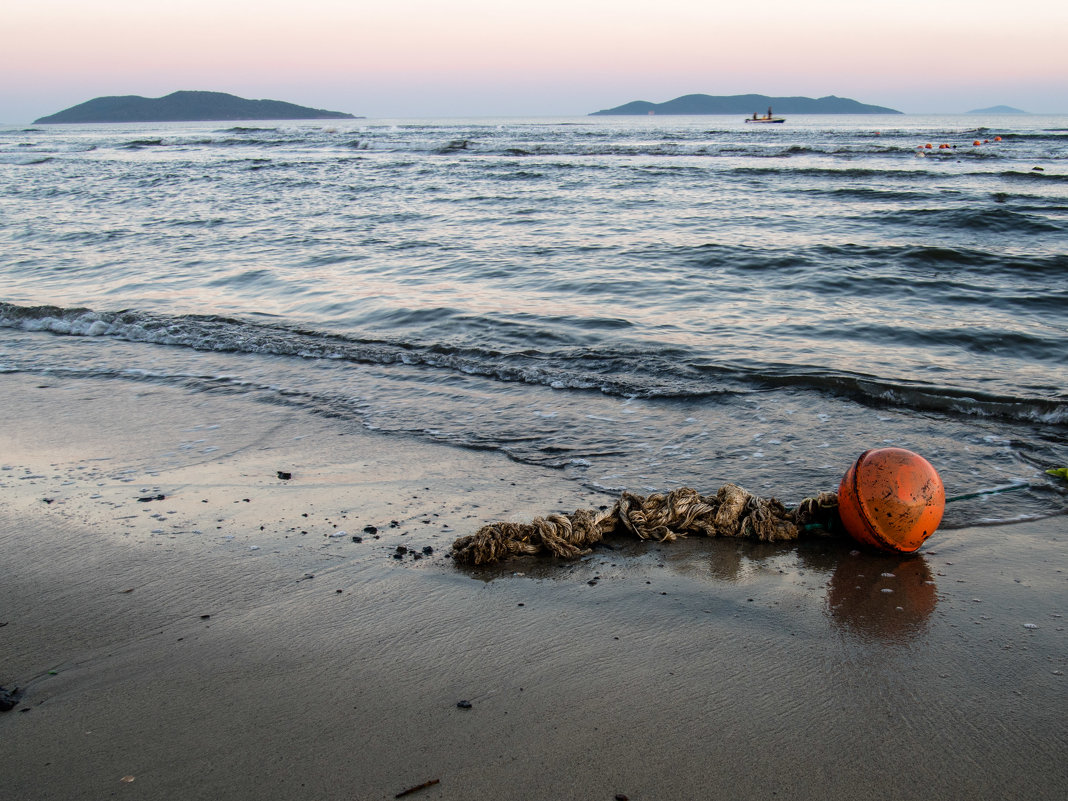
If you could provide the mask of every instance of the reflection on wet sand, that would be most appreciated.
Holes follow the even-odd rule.
[[[924,632],[938,601],[936,582],[923,554],[894,555],[857,550],[841,540],[795,546],[760,543],[740,543],[714,548],[705,565],[708,575],[717,581],[740,582],[762,567],[788,563],[826,578],[825,610],[833,627],[842,633],[889,642],[903,642]]]
[[[893,555],[855,549],[853,541],[835,538],[798,543],[768,543],[727,539],[690,538],[663,545],[618,537],[602,544],[586,557],[573,561],[542,557],[517,557],[497,564],[464,569],[472,577],[487,583],[506,576],[549,581],[580,581],[595,585],[611,577],[624,578],[629,575],[649,576],[648,567],[667,568],[666,574],[712,585],[707,589],[714,593],[716,585],[762,587],[765,599],[779,592],[792,593],[802,586],[835,631],[846,635],[900,645],[923,633],[938,602],[937,587],[924,554]],[[644,603],[642,596],[635,596],[636,603]]]
[[[905,557],[871,557],[864,553],[841,561],[830,578],[827,596],[827,610],[835,627],[856,634],[889,641],[906,639],[923,631],[937,603],[936,586],[924,557],[918,554]]]

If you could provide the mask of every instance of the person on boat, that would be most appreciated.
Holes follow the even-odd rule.
[[[759,119],[758,118],[758,115],[756,111],[755,113],[754,111],[752,119],[755,120]]]
[[[766,119],[771,119],[772,117],[772,108],[769,106],[767,114]]]

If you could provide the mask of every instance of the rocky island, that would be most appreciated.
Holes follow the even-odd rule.
[[[972,114],[1026,114],[1030,113],[1014,107],[1003,105],[995,105],[995,106],[979,109],[974,109],[965,113]]]
[[[903,112],[889,108],[861,103],[852,99],[829,96],[816,99],[805,97],[774,97],[758,94],[726,96],[713,96],[705,94],[690,94],[662,103],[653,103],[646,101],[635,101],[610,109],[594,112],[589,116],[606,115],[712,115],[741,114],[747,116],[755,112],[762,114],[769,107],[773,108],[776,114],[902,114]]]
[[[100,97],[36,120],[34,124],[111,123],[213,121],[329,119],[355,119],[353,114],[309,108],[286,102],[271,100],[251,100],[220,92],[198,91],[178,91],[160,98],[147,98],[133,95]]]

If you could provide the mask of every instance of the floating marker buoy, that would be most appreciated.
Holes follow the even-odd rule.
[[[936,470],[921,456],[902,448],[881,448],[865,451],[849,469],[841,481],[838,492],[839,514],[846,531],[858,542],[891,552],[910,553],[918,549],[936,529],[941,521],[945,504],[944,486]]]
[[[1002,137],[998,136],[995,136],[994,141],[997,142],[998,142],[1002,141]]]
[[[982,144],[980,140],[976,140],[973,142],[973,146],[979,146]]]
[[[925,150],[926,149],[932,149],[932,147],[933,147],[931,143],[928,143],[924,145]]]

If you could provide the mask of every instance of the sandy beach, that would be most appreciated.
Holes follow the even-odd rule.
[[[418,443],[232,394],[197,394],[149,383],[1,375],[0,436],[0,686],[19,689],[16,708],[0,713],[0,797],[15,799],[387,799],[429,782],[412,799],[1061,799],[1068,790],[1066,520],[1058,517],[1012,525],[939,531],[916,558],[895,559],[824,541],[785,546],[702,539],[661,545],[617,540],[574,563],[534,557],[480,570],[462,568],[447,557],[452,541],[485,523],[611,503],[551,470],[536,470],[491,453]]]

